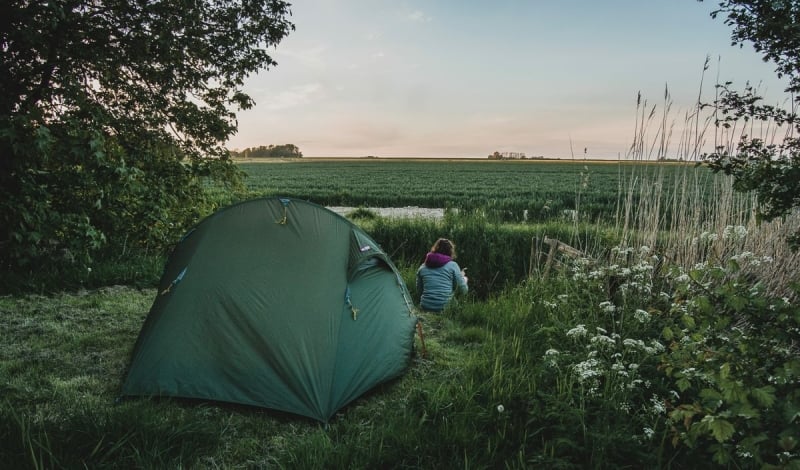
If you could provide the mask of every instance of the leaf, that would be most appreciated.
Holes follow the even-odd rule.
[[[663,328],[662,333],[663,338],[668,341],[673,339],[674,335],[673,331],[672,331],[668,326]]]
[[[751,390],[750,394],[757,404],[761,406],[766,408],[770,407],[774,404],[776,400],[775,395],[775,388],[772,386],[764,386],[766,387],[756,388]]]
[[[784,435],[780,437],[778,442],[780,447],[787,452],[791,452],[797,445],[797,440],[795,437],[788,435]]]
[[[731,459],[730,455],[723,446],[716,446],[716,450],[714,452],[713,458],[714,462],[721,465],[725,465],[729,463]]]
[[[732,437],[735,431],[734,427],[731,423],[726,420],[722,419],[712,419],[709,423],[709,428],[714,438],[720,443],[724,442]]]
[[[747,303],[747,299],[739,295],[732,295],[728,297],[728,303],[735,312],[741,312],[746,307]]]
[[[722,395],[716,390],[708,388],[705,388],[700,391],[700,395],[704,400],[709,408],[717,409],[720,405],[722,401]]]
[[[733,416],[740,417],[748,419],[754,419],[759,417],[760,415],[759,411],[749,403],[745,402],[746,403],[739,403],[731,406],[730,412]]]
[[[730,370],[731,368],[730,363],[724,363],[720,368],[720,378],[723,379],[727,379],[730,375]]]

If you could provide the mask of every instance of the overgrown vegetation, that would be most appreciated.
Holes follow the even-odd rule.
[[[0,345],[0,374],[3,400],[0,404],[0,462],[12,468],[226,467],[330,468],[335,467],[486,467],[613,468],[635,466],[651,468],[752,467],[796,468],[800,463],[800,397],[797,386],[800,376],[800,309],[790,297],[798,294],[788,281],[786,296],[770,295],[749,272],[773,261],[763,255],[741,250],[753,234],[743,227],[731,226],[692,241],[717,254],[687,269],[671,265],[657,249],[645,246],[611,249],[605,258],[568,258],[546,278],[534,272],[528,280],[496,292],[485,300],[467,299],[441,315],[423,314],[425,357],[420,339],[407,375],[374,391],[340,412],[329,427],[268,411],[220,404],[173,400],[132,400],[115,403],[129,353],[156,291],[119,287],[50,296],[0,297],[0,319],[4,333]],[[401,269],[408,284],[413,287],[414,264]],[[408,234],[410,227],[401,223],[399,233]],[[484,262],[492,265],[491,247]]]

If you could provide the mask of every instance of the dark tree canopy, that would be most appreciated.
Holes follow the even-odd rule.
[[[744,135],[735,149],[719,148],[707,158],[711,168],[734,176],[736,188],[745,191],[756,191],[760,205],[759,214],[765,221],[786,215],[800,207],[800,122],[795,110],[800,104],[800,3],[795,0],[727,0],[718,2],[718,7],[711,16],[726,15],[725,23],[733,28],[732,43],[741,47],[750,42],[758,53],[763,55],[764,60],[775,64],[777,75],[788,80],[787,92],[792,96],[793,106],[791,110],[764,104],[752,86],[748,86],[741,92],[733,90],[729,81],[721,86],[720,97],[714,104],[721,113],[716,125],[730,127],[737,123],[757,121],[786,129],[785,137],[771,143],[754,136]],[[800,231],[788,239],[794,248],[800,247]]]
[[[301,158],[303,155],[299,148],[293,144],[285,144],[283,145],[272,145],[247,148],[241,151],[231,151],[231,155],[237,158]]]
[[[135,246],[157,247],[209,209],[203,189],[208,180],[235,182],[237,174],[223,145],[236,129],[235,110],[252,107],[254,101],[242,91],[243,80],[251,73],[276,64],[267,51],[291,31],[289,4],[280,0],[6,0],[0,4],[0,238],[0,263],[5,266],[23,265],[45,257],[49,260],[86,261],[95,250],[111,246],[124,251]]]

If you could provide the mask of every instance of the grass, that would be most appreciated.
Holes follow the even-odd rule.
[[[0,467],[5,468],[454,468],[630,468],[693,468],[698,460],[708,465],[710,444],[683,446],[667,411],[678,409],[673,395],[678,388],[663,371],[670,353],[663,349],[665,329],[680,330],[683,315],[674,316],[688,285],[655,271],[650,252],[617,252],[619,264],[612,267],[583,262],[554,273],[547,281],[536,276],[482,300],[463,300],[442,315],[421,314],[425,337],[425,357],[420,339],[406,375],[385,384],[343,409],[327,427],[305,419],[255,408],[184,400],[116,400],[128,357],[156,291],[122,286],[50,295],[7,296],[0,298],[0,326],[5,333],[0,339]],[[792,389],[792,379],[784,385],[773,384],[771,394]],[[733,298],[740,299],[753,289],[744,282]],[[403,277],[413,279],[414,265],[404,265]],[[690,388],[679,391],[684,402],[692,403]],[[609,280],[618,279],[618,293],[609,292]],[[778,341],[777,346],[798,340],[790,327],[787,342]],[[765,354],[787,354],[758,351],[756,361],[767,360]],[[786,356],[774,356],[773,365],[778,366]],[[800,404],[790,395],[781,402]],[[786,310],[800,319],[796,306]]]
[[[475,378],[468,371],[483,368],[478,347],[486,333],[477,327],[463,329],[451,318],[435,316],[425,317],[426,357],[416,356],[406,376],[371,393],[342,412],[327,429],[308,421],[252,408],[184,401],[116,400],[127,359],[155,291],[118,287],[48,296],[3,297],[0,301],[0,314],[4,335],[0,343],[2,390],[0,439],[0,460],[6,468],[111,468],[130,467],[143,468],[188,466],[194,468],[236,468],[274,466],[311,468],[348,466],[367,467],[390,465],[425,466],[425,461],[445,463],[452,459],[451,451],[457,449],[460,455],[474,444],[481,431],[474,413],[490,416],[491,412],[472,399],[487,392],[474,392]],[[448,446],[436,450],[436,455],[419,454],[420,445],[430,450],[432,442],[443,442],[432,434],[446,431]]]

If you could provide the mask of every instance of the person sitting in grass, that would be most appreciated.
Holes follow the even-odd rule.
[[[455,246],[453,242],[445,238],[439,238],[426,255],[424,263],[418,269],[416,275],[416,282],[417,290],[420,294],[420,306],[424,311],[441,312],[455,294],[462,295],[468,293],[468,279],[465,274],[466,267],[462,270],[455,261]]]

